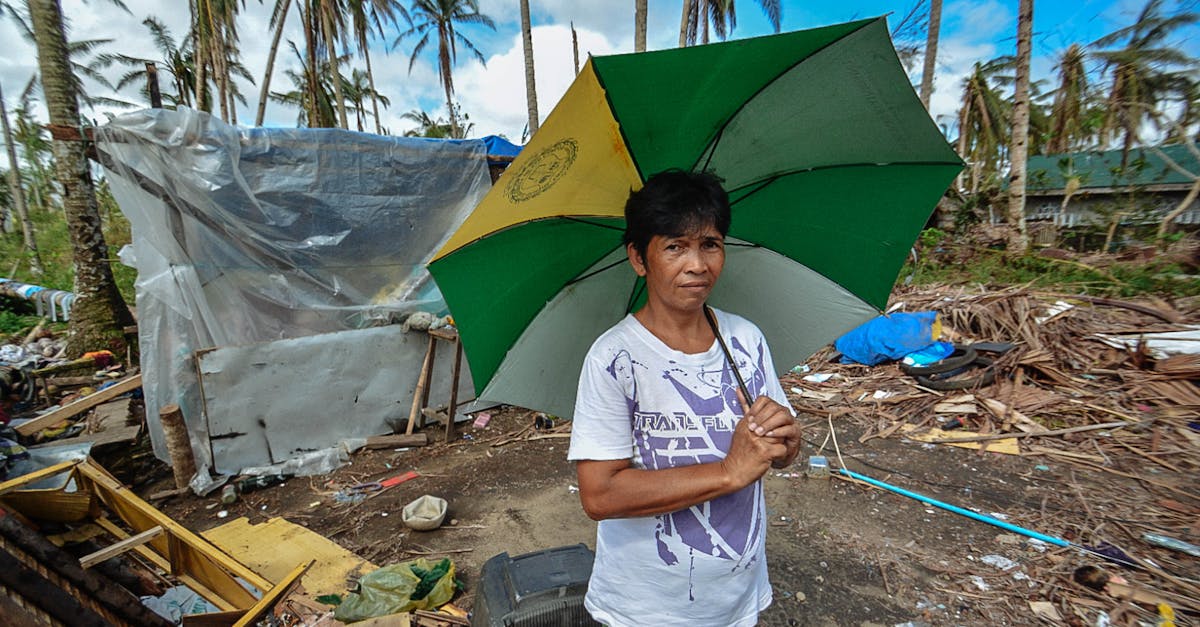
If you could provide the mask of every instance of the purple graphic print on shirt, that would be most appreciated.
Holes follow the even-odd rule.
[[[668,369],[658,374],[671,383],[687,410],[668,413],[642,410],[637,388],[637,373],[629,352],[621,351],[606,370],[627,392],[626,400],[633,420],[634,443],[643,466],[648,469],[659,469],[714,462],[724,458],[729,448],[734,430],[743,413],[736,395],[736,381],[723,359],[721,369],[705,371],[686,370],[679,367]],[[660,558],[668,565],[678,564],[681,556],[676,553],[682,549],[734,561],[732,568],[748,568],[756,557],[752,550],[761,541],[762,523],[759,519],[760,481],[741,490],[677,512],[657,516],[656,539]],[[753,349],[744,346],[738,338],[733,338],[730,349],[752,395],[764,394],[766,389],[765,345],[761,338]]]

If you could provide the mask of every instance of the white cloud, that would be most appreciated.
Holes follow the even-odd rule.
[[[503,134],[515,143],[519,141],[528,119],[525,93],[524,56],[520,35],[512,38],[508,49],[489,58],[486,69],[476,64],[462,69],[455,77],[456,97],[475,124],[474,135]],[[533,28],[535,74],[540,120],[545,119],[575,77],[570,27],[557,25]],[[588,54],[603,55],[620,51],[601,33],[577,28],[581,65],[585,62]]]

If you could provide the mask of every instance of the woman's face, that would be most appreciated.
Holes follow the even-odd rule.
[[[631,245],[626,248],[630,261],[638,275],[646,278],[648,303],[674,310],[685,311],[700,309],[706,301],[722,271],[725,258],[724,238],[715,227],[710,225],[691,233],[676,237],[654,236],[649,242],[644,260]]]

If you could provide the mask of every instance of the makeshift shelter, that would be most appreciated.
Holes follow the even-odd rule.
[[[226,474],[337,448],[342,441],[388,431],[389,414],[407,414],[430,337],[425,333],[406,333],[397,323],[416,311],[445,314],[445,305],[424,266],[490,187],[484,141],[387,137],[330,129],[235,128],[201,111],[144,110],[123,115],[96,130],[97,151],[118,202],[132,225],[133,242],[121,259],[138,269],[136,290],[147,419],[156,456],[169,458],[156,409],[172,403],[180,406],[202,478],[208,468]],[[434,397],[448,393],[450,366],[442,360],[432,379]],[[470,399],[471,381],[464,377],[459,398]],[[296,470],[320,470],[323,462]]]

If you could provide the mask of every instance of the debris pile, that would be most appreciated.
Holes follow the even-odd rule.
[[[1195,489],[1200,467],[1200,330],[1193,314],[1180,313],[1163,301],[1133,302],[1041,292],[1021,286],[988,291],[965,288],[925,289],[894,293],[892,310],[938,311],[945,338],[959,346],[1012,344],[987,366],[995,375],[960,390],[934,390],[912,377],[897,362],[871,367],[839,361],[840,355],[829,347],[782,380],[801,416],[809,416],[809,434],[852,422],[861,444],[880,437],[980,449],[979,455],[1004,454],[1033,458],[1068,471],[1062,485],[1036,507],[1018,507],[1007,515],[1013,522],[1065,537],[1064,548],[1047,550],[1026,562],[1021,574],[1039,584],[1035,590],[1012,578],[983,587],[967,584],[955,593],[975,600],[989,599],[1016,624],[1032,615],[1094,624],[1099,611],[1114,625],[1129,620],[1162,620],[1154,600],[1184,613],[1200,612],[1200,562],[1194,557],[1200,532],[1200,493]],[[1100,567],[1121,572],[1096,587],[1073,582],[1074,569]],[[1014,607],[1007,599],[1014,593],[1031,600],[1030,606]],[[818,442],[820,453],[833,455],[831,448]]]

